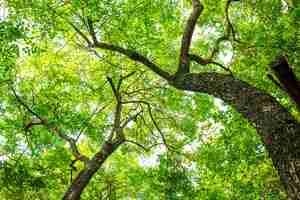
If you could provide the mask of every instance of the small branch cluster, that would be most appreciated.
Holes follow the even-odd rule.
[[[27,130],[37,125],[41,125],[48,129],[49,131],[50,132],[57,136],[68,143],[70,146],[71,151],[76,160],[79,160],[85,163],[87,163],[89,159],[85,155],[81,154],[77,147],[76,142],[76,140],[63,133],[60,128],[54,125],[49,123],[48,119],[42,116],[41,116],[27,105],[21,98],[13,87],[11,87],[11,89],[18,103],[26,109],[33,117],[38,118],[36,119],[38,120],[29,122],[25,127],[25,130]]]
[[[228,72],[232,75],[231,70],[220,63],[213,60],[215,56],[218,52],[220,43],[226,40],[229,40],[232,35],[234,41],[239,42],[239,41],[236,37],[235,31],[229,17],[229,9],[230,5],[233,0],[227,0],[225,7],[225,32],[223,36],[217,39],[217,40],[209,57],[204,59],[201,56],[189,53],[192,39],[195,27],[196,27],[197,21],[203,11],[204,7],[200,0],[192,0],[192,11],[187,21],[185,28],[183,32],[181,43],[181,48],[179,58],[179,64],[176,72],[173,76],[164,70],[145,56],[134,50],[124,48],[120,46],[100,41],[97,36],[97,31],[95,30],[94,23],[89,17],[81,16],[80,18],[83,22],[86,27],[88,34],[86,34],[81,30],[73,23],[69,20],[64,18],[66,21],[75,31],[87,44],[87,49],[89,49],[97,55],[95,48],[97,48],[114,52],[121,54],[136,62],[140,63],[144,65],[164,79],[169,81],[173,81],[177,77],[181,76],[190,72],[190,61],[193,61],[201,65],[205,65],[212,64],[216,65]],[[54,14],[58,16],[63,17],[62,15],[56,12],[54,8],[48,7]]]

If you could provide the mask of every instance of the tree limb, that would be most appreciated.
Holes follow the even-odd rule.
[[[147,67],[152,71],[157,74],[161,77],[167,80],[170,80],[171,76],[169,73],[163,70],[162,69],[147,58],[139,53],[133,50],[123,48],[115,45],[102,42],[98,42],[94,44],[90,47],[98,48],[106,50],[108,50],[119,53],[126,56],[132,60],[140,63],[145,65]]]
[[[220,67],[231,74],[232,76],[232,74],[231,70],[220,63],[217,62],[210,59],[205,59],[200,57],[200,56],[193,54],[189,54],[189,56],[190,60],[194,61],[199,64],[201,65],[205,65],[212,64],[216,65]]]
[[[192,0],[192,12],[189,17],[187,22],[185,28],[182,38],[181,45],[178,70],[177,69],[176,75],[184,74],[189,72],[189,60],[188,55],[194,30],[196,25],[197,20],[203,10],[203,6],[199,0]]]
[[[137,72],[135,71],[132,72],[127,74],[128,75],[122,76],[120,77],[117,87],[118,90],[120,90],[122,82],[132,76]]]
[[[183,90],[205,93],[221,99],[228,104],[232,106],[253,125],[256,129],[270,156],[275,167],[278,171],[283,184],[287,189],[288,193],[293,194],[291,186],[298,185],[298,181],[293,180],[294,173],[291,173],[292,170],[291,165],[295,165],[299,162],[300,148],[294,148],[300,146],[299,134],[300,132],[300,125],[286,108],[281,105],[276,99],[267,93],[253,86],[248,83],[228,75],[224,75],[216,73],[189,73],[180,79],[176,79],[172,82],[168,82],[178,89]]]
[[[124,142],[133,144],[141,148],[146,152],[149,152],[151,150],[147,147],[146,147],[143,145],[137,142],[132,140],[126,139]]]
[[[235,31],[233,26],[230,20],[229,15],[229,10],[231,3],[234,0],[227,0],[225,6],[225,14],[224,35],[223,35],[217,39],[208,58],[205,59],[200,57],[200,56],[193,54],[189,54],[189,58],[194,61],[201,65],[214,64],[222,68],[226,71],[230,72],[231,75],[233,73],[226,67],[220,63],[213,61],[213,60],[218,53],[220,44],[224,41],[228,41],[230,40],[230,36],[232,36],[233,40],[233,41],[240,42],[236,37]]]
[[[155,119],[153,115],[152,110],[150,103],[147,102],[142,100],[138,100],[136,101],[135,100],[131,101],[121,102],[124,104],[133,103],[137,103],[146,105],[147,107],[150,118],[155,128],[156,128],[160,135],[162,139],[165,146],[169,149],[169,145],[168,145],[165,137],[163,133],[158,125],[158,124]]]
[[[282,55],[278,57],[276,61],[271,64],[272,71],[273,71],[276,77],[279,81],[283,89],[284,87],[283,91],[285,91],[296,104],[298,108],[298,111],[300,111],[300,85],[298,80],[295,74],[289,64],[286,56]]]
[[[119,53],[127,57],[132,60],[140,63],[144,65],[150,69],[152,71],[160,76],[166,80],[170,80],[171,79],[171,75],[167,72],[161,69],[161,68],[151,61],[146,57],[136,51],[128,49],[115,45],[103,42],[98,42],[92,21],[88,18],[88,26],[89,32],[92,38],[93,42],[77,27],[69,20],[63,17],[59,14],[52,8],[48,6],[51,11],[58,16],[64,19],[75,31],[77,33],[85,40],[88,45],[88,48],[97,48],[105,50],[108,50]],[[97,56],[98,56],[97,52],[93,51],[96,55]]]
[[[109,82],[110,85],[112,89],[114,95],[117,101],[121,100],[119,99],[120,97],[119,92],[115,86],[115,85],[111,77],[106,77],[108,82]]]
[[[96,37],[96,32],[95,32],[92,20],[88,17],[87,19],[87,23],[89,31],[90,34],[94,43],[98,43],[97,36]]]
[[[78,149],[76,144],[76,140],[68,136],[60,131],[59,128],[56,127],[49,123],[47,119],[41,116],[29,107],[17,94],[14,88],[12,87],[11,86],[14,95],[17,101],[30,113],[35,117],[38,118],[39,122],[31,123],[29,127],[28,128],[32,127],[34,125],[41,125],[45,126],[48,130],[62,139],[69,143],[71,151],[73,155],[76,159],[81,161],[85,163],[89,160],[88,157],[85,156],[80,153]]]
[[[91,46],[92,44],[92,43],[88,37],[74,24],[68,19],[67,19],[61,15],[62,14],[56,12],[56,10],[52,8],[52,7],[48,5],[49,10],[53,12],[53,13],[59,17],[60,17],[68,23],[66,24],[69,24],[75,31],[76,32],[87,42],[88,46]]]

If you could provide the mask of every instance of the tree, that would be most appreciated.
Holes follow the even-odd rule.
[[[131,70],[141,72],[141,66],[155,74],[144,76],[141,85],[146,86],[159,78],[169,85],[179,90],[203,93],[219,98],[232,107],[251,123],[255,128],[271,158],[290,199],[300,199],[299,170],[300,141],[298,137],[300,127],[297,119],[299,110],[292,106],[288,109],[283,105],[285,92],[299,105],[299,84],[289,64],[298,65],[299,39],[298,21],[299,17],[299,5],[293,1],[267,1],[261,2],[228,0],[217,2],[192,0],[192,5],[177,1],[94,1],[34,2],[27,4],[20,1],[8,1],[8,6],[14,12],[32,22],[24,37],[31,37],[31,45],[35,47],[34,40],[35,29],[43,37],[64,45],[67,41],[81,50],[88,52],[103,61],[120,67],[113,70],[105,68],[99,69],[106,76],[116,102],[111,135],[102,138],[103,146],[90,160],[78,151],[75,139],[60,131],[71,127],[72,122],[55,119],[55,115],[45,117],[52,108],[46,108],[47,104],[32,104],[37,107],[32,109],[20,95],[28,93],[25,86],[16,90],[17,77],[13,79],[14,83],[10,86],[15,102],[25,110],[27,118],[26,129],[30,129],[36,125],[43,125],[46,129],[69,143],[74,158],[86,164],[74,180],[65,194],[64,199],[79,199],[81,193],[92,177],[107,158],[124,142],[131,142],[142,148],[148,149],[141,144],[126,138],[122,131],[130,121],[134,121],[142,113],[147,111],[148,119],[161,137],[168,149],[173,149],[167,142],[153,114],[152,107],[148,100],[126,97],[124,102],[120,91],[123,79],[135,75]],[[270,81],[267,77],[268,65],[278,53],[286,54],[289,58],[280,57],[277,64],[272,65],[275,72]],[[121,119],[122,107],[128,104],[134,104],[126,107],[127,121]],[[204,33],[198,33],[197,27],[201,27],[203,31],[211,31],[207,42]],[[37,49],[44,52],[54,47],[46,46],[37,45]],[[134,106],[144,106],[136,113],[131,115],[130,111]],[[187,19],[183,16],[187,14],[186,8],[191,6],[192,10]],[[59,112],[66,113],[71,106],[66,106]],[[130,87],[138,88],[137,84],[125,83]],[[54,122],[60,122],[64,127],[57,127]],[[232,55],[234,55],[229,63],[224,62]],[[63,90],[61,88],[53,88],[53,92]],[[181,43],[177,45],[177,39],[181,37]],[[178,62],[174,58],[179,51]],[[58,76],[59,67],[53,76]],[[202,65],[202,69],[198,69],[197,65]],[[118,84],[113,83],[118,78]],[[276,88],[274,83],[281,86]]]

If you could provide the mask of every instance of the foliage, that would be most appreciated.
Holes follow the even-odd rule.
[[[172,0],[113,0],[31,1],[9,0],[6,5],[9,9],[9,16],[0,23],[0,199],[60,199],[72,180],[84,166],[79,160],[71,167],[74,156],[70,151],[69,144],[43,126],[29,126],[36,118],[16,98],[13,91],[33,110],[67,135],[76,139],[78,147],[83,154],[91,158],[108,136],[113,126],[114,109],[116,104],[112,90],[107,81],[107,76],[116,82],[134,71],[134,74],[123,81],[121,88],[122,97],[125,102],[136,101],[149,102],[152,114],[144,103],[127,103],[121,115],[123,123],[137,112],[142,113],[125,127],[124,131],[127,138],[140,144],[126,143],[111,156],[97,173],[82,195],[82,199],[266,199],[286,199],[278,176],[254,128],[233,109],[219,100],[205,94],[194,94],[173,89],[147,69],[125,57],[108,51],[87,48],[85,42],[74,29],[73,24],[84,33],[88,33],[88,28],[81,18],[86,17],[96,23],[95,30],[101,40],[137,51],[161,64],[166,71],[175,72],[178,62],[177,57],[184,25],[191,6],[190,1]],[[235,28],[236,34],[242,42],[221,43],[217,61],[229,66],[237,77],[273,95],[290,111],[299,119],[295,106],[288,99],[286,95],[267,78],[268,64],[278,53],[286,52],[295,67],[299,65],[300,39],[299,27],[300,9],[294,1],[267,0],[263,1],[241,0],[232,3],[229,14]],[[204,0],[205,10],[198,23],[191,51],[204,56],[208,55],[219,36],[225,33],[223,25],[225,0],[221,1]],[[218,65],[200,66],[194,65],[193,72],[215,71],[225,73]],[[163,145],[162,132],[169,147]],[[300,71],[294,68],[298,76]]]

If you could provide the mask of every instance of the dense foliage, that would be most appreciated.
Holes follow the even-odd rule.
[[[118,101],[115,89],[124,103],[120,116],[120,120],[126,141],[115,151],[108,158],[81,195],[82,199],[257,199],[287,199],[278,175],[254,127],[233,108],[213,96],[176,90],[144,66],[118,53],[90,47],[83,35],[90,33],[89,21],[93,22],[96,35],[103,41],[140,52],[171,73],[176,71],[182,33],[191,8],[191,1],[179,0],[95,0],[87,1],[75,0],[65,1],[35,0],[29,1],[9,0],[1,4],[9,13],[0,23],[0,199],[60,199],[76,176],[85,167],[84,162],[77,158],[69,138],[75,141],[79,152],[90,159],[115,129]],[[279,52],[287,54],[292,65],[299,66],[300,38],[300,9],[298,1],[280,0],[255,1],[251,0],[232,1],[226,12],[227,1],[203,0],[204,10],[197,23],[191,47],[192,52],[208,57],[217,48],[215,61],[226,67],[237,77],[271,94],[297,118],[300,118],[295,106],[282,91],[267,77],[269,64]],[[193,63],[191,69],[194,73],[211,71],[227,74],[227,70],[214,63],[203,66]],[[219,42],[218,37],[228,34],[227,13],[235,30],[228,39]],[[299,67],[294,70],[299,74]]]

